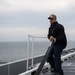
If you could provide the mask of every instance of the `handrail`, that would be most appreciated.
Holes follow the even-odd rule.
[[[46,37],[36,36],[28,35],[29,37],[40,38],[48,38]]]
[[[30,45],[30,37],[32,40],[32,63],[31,67],[33,68],[33,66],[34,62],[33,64],[34,59],[33,61],[34,55],[33,57],[34,47],[34,38],[48,38],[46,37],[42,37],[36,36],[28,35],[28,39],[27,50],[27,66],[26,70],[28,70],[28,66],[29,60],[28,54]]]

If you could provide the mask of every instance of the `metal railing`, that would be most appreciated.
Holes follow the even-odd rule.
[[[75,52],[71,53],[61,57],[61,58],[63,62],[71,58],[75,57]],[[31,73],[37,70],[39,65],[34,68],[23,73],[17,75],[31,75]],[[48,66],[47,65],[49,66],[48,62],[47,64],[46,62],[44,66]]]
[[[30,42],[30,38],[32,42],[32,50],[31,48],[32,52],[31,50],[32,58],[32,63],[31,68],[33,68],[33,63],[34,65],[33,61],[34,55],[33,57],[34,47],[34,38],[46,38],[48,37],[44,37],[34,36],[28,35],[28,39],[27,50],[27,69],[25,70],[28,70],[29,56],[28,52],[29,53]]]

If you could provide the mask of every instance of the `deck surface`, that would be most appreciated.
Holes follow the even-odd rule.
[[[62,64],[62,68],[64,72],[64,75],[75,75],[75,57],[72,58],[66,61]],[[45,70],[47,71],[42,71],[40,75],[53,75],[50,71],[50,69]]]

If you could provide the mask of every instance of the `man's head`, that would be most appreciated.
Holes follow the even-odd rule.
[[[51,24],[54,24],[52,23],[56,22],[57,18],[56,15],[52,14],[47,18],[49,19]]]

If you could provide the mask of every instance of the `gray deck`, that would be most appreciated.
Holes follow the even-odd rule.
[[[72,58],[66,61],[62,64],[62,68],[64,72],[64,75],[75,75],[75,57]],[[53,75],[50,71],[50,69],[44,71],[42,71],[40,75]]]

